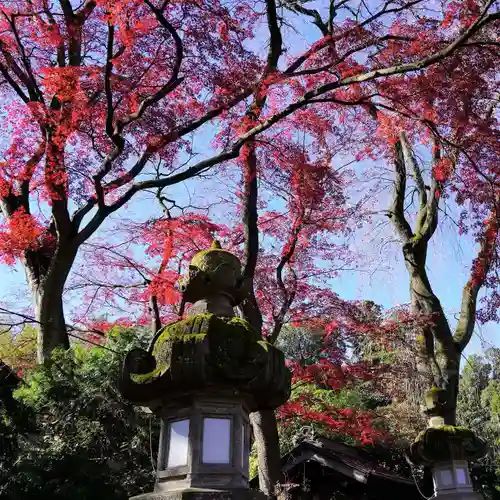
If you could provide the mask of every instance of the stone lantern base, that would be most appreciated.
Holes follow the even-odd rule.
[[[261,491],[245,489],[219,490],[205,489],[198,489],[191,488],[182,490],[158,493],[148,493],[132,497],[130,500],[264,500],[267,498]],[[460,500],[477,500],[472,498],[460,498]]]

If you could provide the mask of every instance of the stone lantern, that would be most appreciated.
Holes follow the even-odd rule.
[[[291,375],[285,366],[283,353],[263,340],[247,321],[234,316],[234,308],[246,297],[241,274],[241,264],[236,256],[224,250],[215,242],[213,247],[194,256],[185,277],[179,281],[183,298],[182,303],[192,303],[186,318],[168,325],[157,333],[148,351],[137,349],[130,351],[125,359],[120,382],[122,395],[136,404],[147,407],[162,419],[157,469],[157,478],[154,492],[137,496],[136,500],[160,500],[190,498],[203,500],[207,498],[236,499],[260,497],[260,492],[248,490],[248,474],[251,439],[249,413],[266,409],[274,409],[286,401],[290,395]]]
[[[410,449],[410,457],[413,463],[431,467],[435,492],[432,498],[446,500],[481,500],[483,497],[473,491],[469,470],[469,462],[482,457],[487,453],[487,445],[467,428],[449,425],[444,425],[443,410],[445,410],[446,398],[444,391],[434,388],[426,394],[426,413],[430,418],[428,428],[417,436]]]

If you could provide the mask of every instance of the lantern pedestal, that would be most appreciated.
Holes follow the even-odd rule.
[[[129,500],[265,500],[267,497],[260,491],[246,489],[224,490],[194,489],[192,488],[183,490],[164,493],[149,493],[133,497]]]
[[[443,500],[482,500],[482,495],[474,493],[469,472],[469,462],[483,456],[486,452],[486,446],[484,442],[475,436],[473,432],[465,428],[442,425],[428,428],[419,435],[411,446],[410,457],[415,464],[431,466],[432,471],[435,494],[432,498]]]

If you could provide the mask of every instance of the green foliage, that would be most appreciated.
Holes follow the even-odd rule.
[[[384,403],[372,386],[370,382],[359,382],[340,389],[334,389],[326,387],[320,387],[312,383],[300,382],[293,387],[290,401],[299,400],[305,398],[308,402],[308,410],[322,412],[324,408],[349,409],[357,411],[368,412],[375,409]],[[322,332],[315,332],[304,328],[287,325],[282,331],[276,344],[284,353],[287,360],[297,362],[306,365],[318,362],[322,357],[323,343]],[[358,446],[359,442],[348,434],[332,429],[325,424],[318,422],[309,422],[305,425],[303,419],[297,419],[279,426],[280,443],[282,453],[287,453],[303,438],[318,435],[335,439],[350,445]],[[353,353],[354,358],[357,354]]]
[[[472,476],[477,488],[487,500],[492,500],[500,497],[500,378],[500,370],[500,349],[491,349],[486,352],[485,356],[473,355],[468,358],[464,366],[460,383],[460,390],[457,405],[457,415],[458,423],[467,427],[484,440],[488,444],[489,450],[488,456],[478,462],[472,469]]]
[[[8,330],[2,332],[0,327],[0,358],[5,363],[13,368],[17,371],[22,371],[36,364],[37,352],[37,330],[31,326],[27,326],[19,333],[14,335]]]
[[[326,405],[338,408],[348,408],[367,411],[373,407],[373,403],[372,399],[374,396],[368,392],[363,384],[361,382],[356,386],[339,390],[335,390],[320,388],[312,384],[301,384],[294,388],[292,394],[292,399],[305,395],[311,396],[312,399]]]
[[[282,350],[287,360],[292,361],[299,361],[303,360],[307,362],[315,362],[319,360],[319,353],[322,348],[322,334],[316,335],[311,331],[301,327],[294,327],[287,324],[282,330],[276,342],[276,347]]]
[[[3,407],[0,429],[4,441],[4,431],[11,437],[9,445],[12,453],[0,453],[0,499],[29,499],[41,498],[83,500],[121,500],[151,488],[154,480],[152,465],[150,443],[157,444],[158,423],[121,398],[116,385],[123,355],[133,347],[146,347],[148,339],[144,331],[117,328],[112,330],[103,348],[76,344],[68,351],[56,351],[50,363],[33,369],[24,375],[24,383],[14,393],[15,398],[8,407]],[[153,435],[150,442],[150,430]]]

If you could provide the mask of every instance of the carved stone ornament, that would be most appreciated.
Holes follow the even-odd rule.
[[[429,427],[418,435],[410,449],[410,453],[412,461],[417,464],[428,465],[449,461],[469,461],[476,460],[486,454],[487,448],[486,444],[470,430],[462,427],[444,425],[439,427]]]
[[[241,266],[238,257],[214,244],[211,249],[199,253],[193,258],[186,275],[179,281],[185,302],[194,302],[185,319],[167,325],[157,333],[148,351],[137,349],[130,351],[125,358],[120,384],[124,397],[155,412],[162,404],[162,400],[183,397],[188,393],[211,390],[236,392],[245,396],[248,410],[273,409],[285,402],[290,394],[291,374],[285,366],[283,352],[263,340],[247,321],[234,316],[233,307],[240,302]]]

